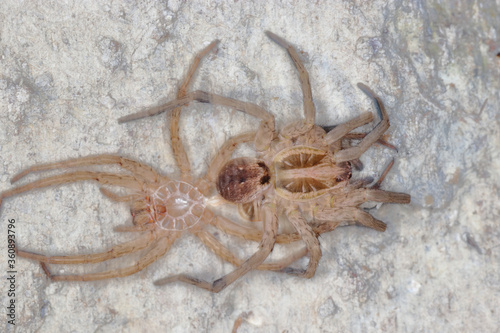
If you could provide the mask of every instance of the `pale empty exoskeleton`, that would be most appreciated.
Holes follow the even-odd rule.
[[[264,125],[275,124],[269,119],[262,123],[259,134],[255,138],[255,149],[261,154],[257,159],[241,158],[231,160],[220,169],[217,178],[217,189],[223,198],[240,206],[240,211],[246,219],[263,221],[263,232],[249,229],[245,231],[247,239],[261,241],[259,249],[243,266],[254,267],[263,262],[273,249],[276,239],[285,235],[278,233],[278,216],[285,215],[305,243],[311,259],[306,269],[285,268],[285,272],[309,278],[313,276],[321,256],[320,244],[317,237],[319,233],[330,231],[341,225],[358,223],[383,232],[386,227],[385,223],[376,219],[358,207],[368,201],[405,204],[411,202],[408,194],[384,191],[378,188],[392,165],[388,166],[379,181],[369,187],[373,179],[351,180],[351,163],[356,161],[373,144],[378,141],[389,127],[388,116],[381,101],[366,85],[359,83],[358,87],[375,102],[381,120],[369,134],[349,133],[355,129],[372,121],[374,114],[367,112],[343,124],[337,126],[327,134],[324,129],[315,124],[315,111],[308,74],[294,48],[286,41],[270,32],[266,32],[267,36],[287,50],[298,71],[303,94],[305,119],[290,124],[281,131],[277,139],[274,133],[274,127]],[[201,92],[195,92],[151,110],[128,116],[124,120],[132,120],[154,115],[194,101],[231,106],[241,111],[261,117],[255,110],[261,109],[254,105],[249,109],[248,103],[237,101],[228,104],[222,97]],[[213,291],[221,290],[219,280],[212,283],[182,274],[159,280],[155,284],[163,284],[180,281]],[[252,135],[233,138],[232,145],[221,148],[220,155],[230,156],[238,143],[252,141]],[[352,139],[362,139],[358,146],[350,147]],[[234,233],[229,227],[225,232]]]

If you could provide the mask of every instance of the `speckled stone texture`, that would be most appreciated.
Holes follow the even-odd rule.
[[[385,234],[359,227],[346,227],[320,237],[323,255],[315,277],[308,280],[271,272],[252,272],[217,295],[182,284],[154,287],[152,281],[181,271],[214,280],[232,269],[191,235],[178,240],[167,255],[140,273],[126,278],[100,282],[50,283],[37,263],[17,258],[16,326],[10,326],[2,315],[0,330],[8,332],[229,332],[241,315],[240,332],[494,332],[500,327],[500,231],[499,212],[500,156],[500,68],[499,1],[273,1],[252,3],[245,1],[118,1],[100,4],[96,1],[75,2],[3,0],[0,7],[0,192],[9,188],[12,175],[34,164],[105,153],[117,153],[140,160],[175,178],[178,172],[171,152],[169,127],[164,115],[119,126],[117,119],[163,100],[174,99],[177,88],[195,54],[214,39],[221,39],[218,51],[209,55],[202,63],[192,87],[259,104],[275,115],[278,128],[303,116],[302,97],[296,72],[285,51],[270,41],[263,33],[267,29],[294,43],[310,75],[319,125],[338,124],[374,107],[355,83],[366,82],[384,101],[392,124],[386,138],[400,149],[398,153],[376,145],[361,158],[366,168],[354,177],[378,176],[392,157],[397,161],[382,188],[412,194],[411,205],[370,205],[371,213],[389,224]],[[112,231],[131,218],[126,206],[110,202],[100,193],[95,183],[62,186],[5,200],[1,209],[0,227],[1,307],[7,306],[7,221],[15,218],[17,243],[22,248],[53,255],[99,252],[134,236]],[[229,109],[193,103],[183,111],[180,127],[195,175],[203,175],[209,161],[227,137],[257,128],[258,121]],[[90,267],[52,267],[66,273],[108,269],[134,262],[129,259]],[[247,256],[257,247],[217,233],[238,255]],[[275,256],[292,249],[277,248]]]

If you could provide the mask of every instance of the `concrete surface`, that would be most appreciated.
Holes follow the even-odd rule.
[[[302,98],[295,70],[285,52],[265,37],[264,30],[270,30],[295,44],[311,76],[318,124],[337,124],[373,107],[370,102],[355,86],[358,81],[368,84],[384,101],[392,122],[387,138],[399,148],[399,154],[377,146],[363,155],[364,175],[378,175],[393,156],[397,161],[383,187],[412,194],[411,206],[382,205],[370,211],[389,225],[384,234],[358,227],[344,228],[321,237],[323,256],[314,279],[306,280],[276,273],[252,272],[219,294],[211,294],[187,285],[153,286],[153,280],[178,272],[188,272],[210,280],[232,270],[191,235],[179,240],[167,255],[140,273],[123,279],[86,283],[50,283],[36,263],[17,258],[16,326],[9,325],[3,315],[0,329],[9,332],[147,332],[229,332],[240,315],[243,320],[237,332],[495,332],[500,328],[500,288],[499,155],[500,28],[499,1],[284,1],[252,3],[245,1],[193,1],[189,5],[179,1],[115,1],[100,5],[95,1],[0,1],[0,191],[9,189],[11,176],[34,164],[104,153],[118,153],[142,161],[175,178],[177,170],[171,154],[168,125],[162,116],[118,126],[115,119],[172,97],[195,54],[215,38],[221,40],[218,52],[204,60],[192,86],[263,106],[276,116],[278,128],[302,116]],[[102,196],[95,184],[74,184],[8,199],[1,208],[1,305],[7,307],[7,219],[16,219],[16,237],[19,247],[48,254],[97,252],[132,237],[114,232],[113,227],[127,222],[129,215],[125,205],[114,204]],[[195,174],[202,175],[211,157],[226,138],[257,127],[257,121],[232,110],[194,103],[183,111],[181,128]],[[249,255],[255,246],[220,235],[238,254]],[[107,269],[132,262],[128,260],[96,267],[58,268],[67,273]]]

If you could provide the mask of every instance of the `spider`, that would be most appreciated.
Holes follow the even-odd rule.
[[[379,140],[390,126],[387,113],[380,99],[364,84],[358,82],[358,87],[373,101],[382,120],[366,135],[349,132],[372,121],[374,115],[368,111],[326,133],[322,127],[315,125],[315,109],[308,74],[296,51],[290,43],[271,32],[266,32],[267,36],[276,43],[287,50],[298,72],[303,96],[305,119],[294,122],[284,127],[276,140],[273,127],[266,127],[262,141],[254,146],[260,154],[259,158],[238,158],[228,161],[219,171],[216,182],[218,192],[225,200],[239,205],[241,214],[248,219],[263,221],[263,233],[248,232],[247,236],[255,240],[261,237],[261,247],[251,259],[258,257],[259,265],[272,251],[278,231],[278,216],[285,215],[305,243],[310,259],[305,270],[286,267],[281,271],[306,278],[313,277],[322,254],[317,234],[335,229],[338,225],[358,223],[379,231],[386,230],[386,224],[360,209],[360,205],[369,201],[406,204],[410,202],[410,195],[380,190],[380,184],[392,166],[393,162],[386,168],[381,177],[374,185],[366,187],[374,181],[370,178],[351,181],[351,162],[356,166],[359,157],[372,145]],[[184,105],[193,100],[231,106],[214,98],[200,98],[199,94],[192,93],[189,97],[172,101],[157,109],[129,116],[125,120],[136,119],[157,114],[177,106]],[[212,283],[183,274],[179,274],[156,281],[157,285],[180,281],[213,291],[218,289],[218,280]],[[234,140],[234,145],[249,141],[247,137]],[[357,146],[349,146],[352,139],[361,139]],[[267,124],[275,123],[268,120]]]
[[[230,158],[232,152],[236,146],[235,142],[255,140],[255,146],[265,149],[265,143],[271,141],[272,132],[267,129],[274,127],[274,118],[258,106],[202,92],[186,93],[187,88],[202,58],[216,46],[219,41],[214,41],[197,55],[178,91],[177,97],[182,100],[191,96],[233,106],[262,119],[260,127],[257,132],[243,134],[227,141],[213,159],[205,177],[195,180],[191,178],[189,161],[179,136],[179,127],[180,107],[174,107],[171,116],[171,139],[174,156],[181,172],[180,180],[172,179],[159,173],[149,166],[133,160],[116,155],[101,155],[78,158],[59,162],[33,166],[21,172],[12,178],[12,184],[30,174],[43,171],[67,169],[72,171],[43,178],[10,189],[0,193],[0,205],[7,198],[33,190],[70,183],[84,181],[94,181],[100,184],[124,188],[129,194],[119,195],[106,188],[100,188],[103,195],[116,202],[125,202],[130,204],[133,225],[124,225],[114,229],[119,232],[137,232],[141,234],[138,238],[128,242],[116,245],[106,252],[93,254],[49,256],[17,249],[18,256],[38,261],[49,278],[54,281],[90,281],[129,276],[143,269],[165,254],[179,237],[186,231],[195,235],[210,249],[225,260],[238,266],[233,272],[217,280],[218,287],[212,291],[219,291],[250,270],[256,268],[260,269],[281,270],[292,262],[305,255],[304,251],[293,254],[284,260],[273,263],[259,265],[263,260],[252,257],[245,262],[236,257],[210,233],[204,227],[210,225],[244,239],[249,238],[245,235],[250,229],[215,214],[207,207],[206,197],[214,186],[218,169]],[[146,251],[135,264],[127,267],[101,272],[76,275],[59,275],[51,273],[47,264],[88,264],[102,262],[137,252],[142,250]],[[80,170],[83,167],[92,168],[102,165],[116,165],[126,172],[116,173]],[[288,243],[299,239],[298,234],[278,235],[277,242]],[[251,232],[254,238],[261,239],[260,232]],[[272,220],[276,217],[272,214],[267,216],[267,220]]]

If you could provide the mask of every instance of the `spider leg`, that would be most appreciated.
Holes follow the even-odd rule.
[[[307,247],[303,247],[302,249],[295,252],[296,253],[288,254],[285,258],[268,263],[264,263],[258,266],[256,269],[261,270],[268,270],[272,271],[285,272],[285,269],[290,265],[296,261],[307,255],[308,251]]]
[[[186,96],[146,110],[120,118],[117,122],[122,123],[147,117],[156,115],[186,105],[192,101],[196,100],[202,103],[207,103],[229,107],[261,119],[262,121],[257,132],[255,139],[255,148],[260,151],[267,149],[274,136],[274,117],[264,109],[257,105],[252,103],[240,101],[219,95],[197,90],[186,94]]]
[[[243,265],[244,261],[237,257],[225,246],[216,239],[211,233],[205,231],[201,231],[195,235],[203,242],[203,244],[206,246],[213,252],[224,260],[236,266]],[[308,251],[306,247],[300,250],[293,253],[282,259],[267,263],[263,263],[256,267],[257,270],[262,270],[281,271],[294,262],[306,255],[307,255]]]
[[[259,242],[262,238],[263,234],[260,230],[253,228],[246,227],[239,224],[233,222],[221,216],[217,216],[213,225],[220,230],[230,235],[238,237],[242,239]],[[276,239],[276,243],[281,244],[288,244],[299,241],[302,239],[300,234],[297,232],[292,233],[281,233],[277,234]],[[328,224],[322,223],[317,225],[313,225],[313,230],[316,235],[319,235],[323,233],[333,231],[339,224]]]
[[[342,223],[347,222],[349,225],[353,222],[358,222],[365,226],[382,232],[386,230],[386,224],[382,221],[375,218],[371,215],[357,208],[353,207],[346,207],[342,208],[327,208],[319,211],[314,215],[315,220],[324,221],[331,221],[337,223]]]
[[[255,139],[256,135],[256,132],[249,132],[231,138],[227,140],[221,147],[215,156],[212,160],[208,168],[205,178],[209,183],[214,184],[217,178],[219,170],[229,161],[234,151],[239,144],[249,142]]]
[[[321,249],[319,241],[311,226],[307,222],[301,215],[300,211],[288,209],[286,213],[289,220],[300,235],[305,243],[310,256],[309,262],[306,269],[296,269],[287,267],[283,271],[286,273],[296,275],[300,277],[309,278],[313,277],[321,257]]]
[[[191,182],[191,173],[189,160],[180,139],[179,132],[179,123],[181,110],[181,106],[173,110],[171,116],[170,123],[171,143],[174,156],[181,172],[181,179],[187,182]],[[192,78],[198,67],[200,62],[210,51],[216,47],[219,41],[215,40],[194,57],[195,58],[189,69],[187,74],[177,93],[177,98],[181,98],[186,96],[186,91],[192,79]]]
[[[381,118],[380,122],[376,125],[374,129],[366,135],[358,145],[358,146],[348,148],[340,151],[335,154],[334,158],[337,163],[352,160],[358,158],[374,143],[379,140],[382,135],[383,135],[390,125],[387,113],[380,99],[375,95],[371,89],[362,83],[358,83],[357,86],[369,97],[373,100]]]
[[[394,164],[394,158],[384,170],[377,182],[368,188],[358,186],[359,183],[363,186],[367,185],[368,178],[363,184],[363,180],[359,180],[355,183],[349,184],[350,190],[345,193],[332,193],[332,206],[341,207],[345,206],[352,207],[356,207],[365,202],[371,201],[387,203],[392,203],[405,204],[410,203],[411,199],[410,195],[403,193],[380,190],[381,184]]]
[[[360,140],[366,137],[367,133],[348,133],[341,139],[352,140]],[[398,149],[393,145],[385,140],[381,138],[379,138],[375,143],[382,145],[397,152],[398,152]]]
[[[278,221],[275,208],[270,205],[263,206],[262,215],[264,226],[264,232],[257,252],[255,253],[241,265],[232,272],[212,282],[208,282],[200,279],[185,275],[176,275],[155,281],[155,285],[163,285],[169,283],[178,281],[194,285],[212,292],[219,292],[245,274],[259,266],[267,257],[271,252],[274,246],[278,227]]]
[[[0,193],[0,205],[4,198],[12,196],[35,189],[75,182],[89,180],[94,180],[102,184],[106,184],[111,185],[127,187],[127,188],[139,191],[142,189],[142,185],[135,177],[127,175],[122,175],[100,172],[77,171],[49,177],[48,177],[31,182],[21,186],[16,187]]]
[[[129,171],[139,178],[154,182],[158,177],[158,175],[151,167],[136,161],[121,157],[117,155],[112,155],[105,154],[100,155],[71,159],[59,162],[37,165],[31,167],[19,173],[12,178],[11,183],[14,183],[31,173],[64,168],[70,168],[88,166],[96,165],[117,164]]]
[[[253,228],[249,228],[233,222],[220,216],[216,216],[212,213],[205,215],[210,217],[205,219],[204,224],[207,225],[209,224],[214,226],[226,233],[246,240],[259,241],[263,238],[263,233],[259,230]],[[202,230],[196,233],[200,240],[217,255],[226,261],[236,266],[239,266],[243,264],[243,260],[240,259],[233,254],[211,234]],[[307,254],[308,252],[307,247],[293,253],[282,259],[260,265],[255,269],[262,270],[280,271]],[[277,243],[291,243],[301,239],[299,233],[294,233],[292,234],[278,234],[276,240]]]
[[[250,228],[239,224],[232,221],[221,216],[217,216],[213,224],[217,228],[227,234],[238,237],[242,239],[254,241],[258,242],[262,240],[263,235],[262,231],[255,228]],[[286,244],[301,240],[300,234],[296,233],[281,233],[276,235],[276,243]]]
[[[105,188],[100,188],[100,190],[102,194],[110,199],[115,202],[130,202],[135,201],[141,198],[141,196],[139,195],[134,194],[130,195],[126,195],[120,196]]]
[[[313,229],[316,235],[318,236],[323,233],[332,231],[334,230],[342,224],[338,221],[318,221],[314,220],[309,223]],[[343,225],[355,224],[355,222],[351,222],[353,223],[343,223]]]
[[[305,116],[306,123],[310,125],[314,125],[315,119],[315,107],[313,101],[309,77],[308,73],[303,64],[298,54],[293,46],[287,41],[273,33],[269,31],[264,32],[269,38],[280,46],[286,49],[294,64],[299,74],[299,79],[303,95],[303,101]]]
[[[81,255],[53,256],[48,256],[21,250],[17,250],[17,254],[22,257],[50,264],[82,264],[97,263],[116,258],[139,251],[151,245],[151,243],[155,238],[154,234],[150,232],[138,238],[128,242],[117,245],[105,252],[93,254]]]
[[[109,279],[119,277],[126,277],[142,270],[157,260],[166,253],[174,242],[182,233],[177,233],[174,235],[170,235],[169,237],[161,238],[154,243],[150,248],[150,250],[137,261],[136,264],[131,266],[102,272],[78,275],[56,275],[51,273],[45,263],[41,263],[43,269],[50,279],[54,281],[91,281]]]
[[[370,112],[366,112],[344,123],[337,126],[327,133],[325,140],[329,145],[334,143],[340,140],[344,137],[351,131],[356,128],[364,125],[372,121],[373,121],[373,114]]]
[[[395,161],[394,158],[391,161],[384,170],[382,174],[375,184],[374,184],[369,188],[375,189],[379,189],[383,181],[393,166]]]
[[[377,202],[388,203],[409,204],[411,199],[410,195],[403,193],[386,191],[377,189],[365,188],[361,188],[349,192],[346,196],[337,198],[335,200],[333,203],[336,207],[356,207],[363,203],[371,201]]]

